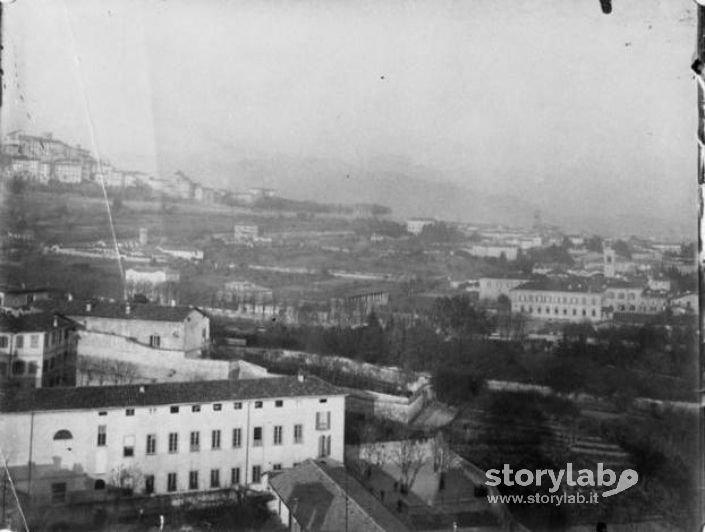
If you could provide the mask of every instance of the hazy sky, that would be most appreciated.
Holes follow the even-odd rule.
[[[613,14],[602,15],[598,0],[256,1],[19,0],[5,7],[6,84],[2,130],[51,131],[60,138],[94,148],[117,165],[167,174],[184,165],[197,176],[200,162],[222,157],[266,158],[272,155],[339,160],[374,172],[376,160],[395,161],[401,171],[414,165],[440,171],[447,180],[477,189],[540,199],[549,213],[552,205],[571,203],[575,212],[625,209],[644,216],[657,212],[680,222],[695,214],[696,123],[695,84],[688,70],[696,39],[692,0],[613,0]]]

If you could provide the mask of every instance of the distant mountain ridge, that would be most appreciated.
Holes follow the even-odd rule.
[[[223,157],[204,160],[194,167],[184,160],[180,167],[212,185],[234,190],[257,186],[275,189],[278,195],[291,199],[343,204],[374,203],[391,207],[395,218],[432,217],[449,221],[496,223],[519,227],[531,227],[536,212],[541,212],[543,222],[556,224],[567,230],[618,236],[631,234],[688,239],[695,238],[696,219],[693,224],[679,223],[677,217],[664,212],[646,216],[625,209],[620,213],[599,212],[594,209],[584,209],[580,203],[556,202],[541,201],[548,193],[537,188],[535,198],[528,199],[527,194],[505,183],[487,184],[481,190],[468,175],[466,186],[451,181],[439,171],[411,164],[407,161],[390,158],[373,158],[360,165],[327,159],[303,158],[281,155],[267,156],[239,153],[233,150]]]
[[[298,159],[279,156],[271,159],[244,158],[229,164],[220,164],[210,170],[209,174],[220,176],[214,184],[224,188],[244,188],[254,185],[276,189],[278,195],[292,199],[344,204],[365,203],[375,203],[391,207],[395,216],[402,218],[419,216],[458,221],[473,221],[477,220],[515,225],[530,224],[537,206],[515,197],[478,195],[470,186],[463,186],[447,181],[440,173],[420,167],[411,167],[397,170],[375,163],[375,170],[322,159]]]

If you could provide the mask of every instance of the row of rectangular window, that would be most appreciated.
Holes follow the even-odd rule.
[[[49,333],[45,333],[44,347],[48,347],[57,343],[63,338],[64,340],[68,340],[70,332],[69,329],[63,329],[63,335],[61,330]],[[24,337],[29,335],[29,348],[38,348],[40,335],[38,334],[33,334],[27,335],[17,334],[15,337],[15,347],[19,349],[24,349]],[[3,335],[0,338],[0,348],[7,348],[9,345],[9,336]]]
[[[528,295],[520,294],[518,297],[518,301],[539,302],[573,304],[579,304],[577,303],[587,304],[587,298],[585,297],[580,298],[576,297],[558,296]],[[595,305],[597,304],[597,299],[593,297],[590,304]]]
[[[188,490],[194,490],[201,489],[200,475],[198,470],[188,472]],[[167,473],[166,478],[166,492],[174,492],[178,490],[178,477],[177,473]],[[209,476],[209,488],[220,488],[221,484],[220,469],[211,469]],[[144,480],[144,489],[145,493],[150,494],[155,492],[155,475],[145,475]],[[237,467],[230,468],[230,484],[233,486],[239,486],[241,482],[241,469]],[[252,482],[256,484],[262,479],[262,466],[255,464],[252,468]],[[282,464],[274,464],[271,469],[278,470],[282,469]]]
[[[191,470],[188,475],[188,490],[196,490],[201,489],[200,474],[199,470]],[[211,469],[209,472],[209,488],[221,488],[221,469]],[[166,492],[174,492],[178,490],[178,476],[176,472],[169,472],[166,477]],[[241,484],[241,467],[231,467],[230,483],[233,487]],[[145,475],[145,493],[150,494],[155,492],[155,475]],[[260,483],[262,474],[262,465],[253,465],[251,473],[251,483]],[[279,463],[272,466],[272,470],[281,470],[283,465]]]
[[[529,314],[534,312],[534,307],[529,305],[528,309]],[[550,315],[550,308],[545,306],[545,314]],[[555,306],[554,311],[554,315],[559,315],[559,309]],[[596,317],[596,310],[592,309],[591,312],[591,317]],[[584,308],[581,312],[581,316],[587,316],[587,312]],[[536,311],[540,315],[542,312],[542,308],[537,306]],[[572,308],[572,315],[577,317],[577,310]],[[520,308],[520,312],[526,312],[527,310],[523,305]],[[563,315],[568,315],[567,309],[563,308]]]
[[[170,413],[175,414],[180,412],[181,407],[178,405],[172,405],[170,408]],[[201,412],[202,405],[198,404],[190,406],[193,413]],[[222,403],[214,403],[212,406],[213,411],[222,411]],[[125,416],[132,416],[136,413],[134,408],[129,408],[125,410]],[[240,410],[243,406],[242,402],[234,402],[232,407],[236,410]],[[279,408],[284,406],[284,400],[274,400],[275,407]],[[254,401],[254,408],[257,409],[263,408],[263,401]],[[149,413],[151,414],[156,413],[156,407],[149,407]],[[107,415],[107,411],[99,411],[97,415],[102,416]],[[321,403],[325,403],[328,401],[325,397],[318,400]]]
[[[67,482],[60,482],[51,484],[51,502],[54,504],[66,502],[67,488]],[[190,470],[188,476],[188,490],[196,490],[201,489],[199,476],[199,471],[195,470]],[[178,489],[178,476],[176,472],[169,472],[166,478],[166,492],[176,492]],[[216,489],[221,487],[221,469],[211,469],[210,474],[209,485],[211,489]],[[144,494],[155,494],[155,475],[151,474],[144,475]],[[231,467],[230,483],[232,487],[241,485],[241,467]],[[252,483],[260,483],[262,475],[262,466],[258,465],[252,465]],[[95,483],[95,490],[105,489],[105,481],[98,479]],[[277,471],[282,469],[282,463],[276,463],[272,465],[272,470]],[[329,453],[330,441],[328,436],[328,455]],[[293,463],[293,467],[296,467],[297,463]],[[325,443],[323,443],[323,449],[325,449]]]
[[[189,447],[191,452],[198,452],[201,448],[201,437],[199,431],[190,431],[189,436]],[[156,454],[157,450],[157,434],[148,434],[146,438],[145,451],[147,455]],[[179,433],[171,431],[168,435],[168,452],[173,454],[178,452]],[[282,445],[284,440],[284,427],[276,424],[273,428],[272,445]],[[253,427],[253,447],[263,446],[263,426]],[[221,429],[211,430],[211,450],[221,449]],[[123,456],[134,456],[134,436],[125,436]],[[107,446],[107,425],[98,425],[97,446]],[[294,424],[293,429],[293,444],[303,444],[303,424]],[[232,448],[238,448],[242,446],[242,428],[234,428],[232,432]],[[330,413],[324,418],[326,422],[325,428],[330,428]],[[317,429],[322,430],[321,426],[317,424]]]

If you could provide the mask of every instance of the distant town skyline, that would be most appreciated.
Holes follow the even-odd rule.
[[[463,215],[463,198],[452,190],[467,191],[469,197],[517,197],[521,206],[498,202],[496,209],[530,213],[539,208],[547,221],[605,219],[631,229],[649,225],[696,229],[695,88],[688,67],[693,50],[695,23],[691,3],[661,0],[617,4],[611,15],[604,16],[597,1],[517,3],[510,9],[492,2],[393,2],[268,4],[218,1],[198,6],[177,1],[135,6],[125,2],[17,3],[6,6],[4,130],[51,131],[68,141],[87,146],[121,166],[164,175],[180,168],[206,184],[244,186],[260,175],[264,185],[333,202],[356,194],[393,174],[397,183],[381,196],[395,196],[407,176],[418,183],[440,184],[460,199],[446,211],[455,220]],[[436,216],[444,212],[443,196],[435,202],[399,196],[394,212]],[[359,196],[367,200],[376,197],[374,188]]]

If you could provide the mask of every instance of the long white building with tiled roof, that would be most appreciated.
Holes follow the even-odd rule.
[[[601,287],[593,285],[583,278],[547,278],[530,281],[514,287],[509,293],[513,311],[528,315],[533,318],[548,320],[565,321],[599,321],[603,319],[602,307],[603,293]]]
[[[240,381],[216,381],[118,386],[0,391],[0,446],[17,490],[35,512],[44,507],[103,501],[107,511],[117,488],[123,498],[132,497],[138,505],[140,499],[158,495],[180,495],[249,486],[262,487],[264,473],[291,467],[310,458],[327,457],[343,461],[345,396],[341,390],[315,377],[294,376]]]

